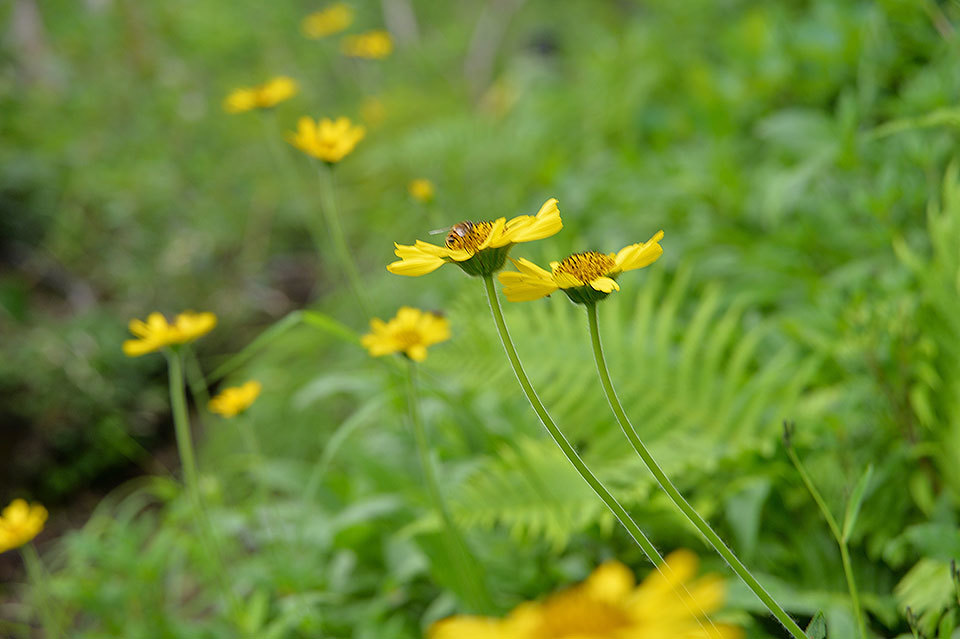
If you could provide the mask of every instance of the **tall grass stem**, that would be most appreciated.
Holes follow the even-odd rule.
[[[841,531],[840,527],[796,452],[788,441],[786,448],[787,454],[826,521],[828,526],[838,545],[850,597],[858,627],[858,634],[861,639],[867,639],[867,632],[857,585],[852,571],[852,567],[847,540]]]
[[[336,194],[334,175],[332,166],[324,164],[319,169],[322,197],[322,210],[343,271],[347,277],[354,294],[365,317],[371,317],[371,310],[365,294],[358,268],[348,245],[342,228]]]
[[[444,526],[452,555],[459,566],[464,592],[469,594],[469,604],[477,612],[490,614],[494,612],[494,606],[484,580],[481,568],[472,554],[463,535],[452,516],[441,491],[425,430],[420,413],[416,363],[411,360],[408,364],[406,379],[408,410],[418,456],[429,496]]]

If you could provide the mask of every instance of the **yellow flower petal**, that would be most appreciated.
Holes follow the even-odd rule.
[[[605,293],[609,293],[615,290],[619,292],[620,288],[619,285],[612,279],[608,277],[602,277],[594,279],[590,282],[590,286],[594,289]]]
[[[617,605],[630,594],[635,585],[635,579],[632,571],[623,564],[617,561],[608,561],[594,570],[583,585],[586,592],[591,598]]]
[[[549,237],[559,232],[562,228],[562,222],[556,198],[549,198],[541,207],[536,216],[520,216],[512,219],[508,224],[502,242],[507,243],[516,243],[532,241]]]
[[[309,38],[318,39],[344,31],[352,24],[354,17],[353,8],[341,2],[337,2],[326,7],[305,17],[301,23],[301,29],[304,35]]]
[[[665,233],[661,230],[656,233],[651,239],[646,242],[630,245],[620,250],[614,258],[616,272],[632,270],[644,267],[656,261],[662,254],[663,250],[659,243]]]

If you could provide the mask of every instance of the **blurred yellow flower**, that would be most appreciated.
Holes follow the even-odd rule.
[[[226,388],[210,400],[208,406],[211,412],[215,413],[228,418],[233,417],[243,412],[252,405],[262,391],[262,384],[257,381],[251,380],[238,387]]]
[[[523,603],[502,619],[467,616],[457,616],[436,622],[428,631],[428,639],[737,639],[744,635],[740,628],[726,624],[716,624],[701,616],[716,611],[722,604],[726,588],[718,576],[707,576],[694,580],[698,564],[697,556],[688,551],[677,551],[668,556],[661,571],[653,573],[637,586],[632,572],[620,562],[612,561],[601,565],[581,584],[550,596],[543,601]]]
[[[127,356],[134,357],[159,350],[167,346],[191,342],[211,331],[217,324],[217,316],[209,312],[197,313],[186,311],[176,316],[172,324],[159,312],[150,313],[146,322],[136,319],[130,321],[129,330],[138,339],[126,340],[123,345],[123,351]]]
[[[588,304],[601,300],[619,287],[615,279],[621,272],[642,268],[656,261],[664,252],[659,243],[665,233],[659,231],[647,242],[630,245],[613,254],[607,254],[591,251],[574,254],[559,262],[551,262],[551,273],[525,259],[511,260],[520,272],[502,272],[497,276],[504,287],[504,293],[509,301],[516,302],[538,299],[549,295],[559,288],[575,303]]]
[[[408,186],[408,191],[413,198],[422,203],[428,203],[433,200],[435,193],[435,189],[434,185],[429,179],[419,178],[411,181]]]
[[[24,499],[16,499],[0,512],[0,553],[22,546],[36,537],[43,528],[48,516],[47,510],[40,504],[29,505]]]
[[[392,38],[387,30],[373,30],[363,33],[345,37],[341,43],[341,51],[345,56],[368,59],[382,59],[388,57],[393,49]]]
[[[418,240],[413,246],[395,244],[395,254],[401,259],[388,265],[387,270],[394,274],[410,276],[420,276],[431,272],[448,262],[455,263],[470,275],[487,275],[501,269],[513,244],[541,239],[554,235],[561,230],[562,224],[557,199],[552,198],[545,202],[535,216],[526,215],[513,218],[508,222],[502,217],[494,221],[474,222],[464,221],[453,226],[446,237],[445,246],[438,246]]]
[[[309,117],[301,117],[298,122],[297,132],[288,134],[287,141],[305,153],[330,164],[336,163],[352,152],[358,142],[364,138],[366,131],[362,125],[353,125],[347,117],[340,117],[333,121],[328,118],[324,118],[316,122]]]
[[[427,356],[427,347],[450,338],[449,320],[434,312],[425,312],[409,307],[401,307],[394,318],[386,322],[376,318],[370,321],[372,332],[363,336],[361,343],[372,356],[381,356],[400,352],[411,359],[418,362],[425,360]]]
[[[354,15],[353,9],[344,3],[338,2],[330,5],[305,17],[301,23],[301,28],[304,35],[309,38],[318,39],[344,31],[353,23]]]
[[[298,85],[293,79],[285,76],[278,76],[262,85],[246,88],[239,88],[231,92],[224,101],[223,108],[229,113],[237,113],[257,109],[263,109],[270,108],[288,99],[297,93]]]

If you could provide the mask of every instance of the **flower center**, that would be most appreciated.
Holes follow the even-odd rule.
[[[570,637],[612,637],[615,631],[629,627],[631,623],[624,610],[605,602],[586,597],[574,591],[553,596],[544,604],[543,619],[535,636],[547,639],[560,639]]]
[[[412,329],[403,329],[395,332],[392,336],[393,339],[399,347],[399,350],[404,350],[423,342],[423,338],[420,331]]]
[[[615,267],[615,262],[610,256],[596,251],[589,251],[571,255],[560,262],[555,268],[555,272],[562,273],[572,276],[584,284],[588,283],[600,277],[608,275]]]
[[[464,221],[453,226],[446,237],[446,246],[451,249],[458,250],[464,250],[472,253],[476,253],[479,247],[487,238],[493,227],[493,222],[474,222]]]

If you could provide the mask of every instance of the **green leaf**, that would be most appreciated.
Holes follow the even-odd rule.
[[[809,624],[806,629],[806,634],[809,639],[826,639],[827,635],[827,629],[825,619],[822,611],[818,611]]]
[[[873,474],[873,467],[870,463],[858,481],[848,502],[844,519],[842,534],[842,538],[845,543],[848,540],[853,530]]]

